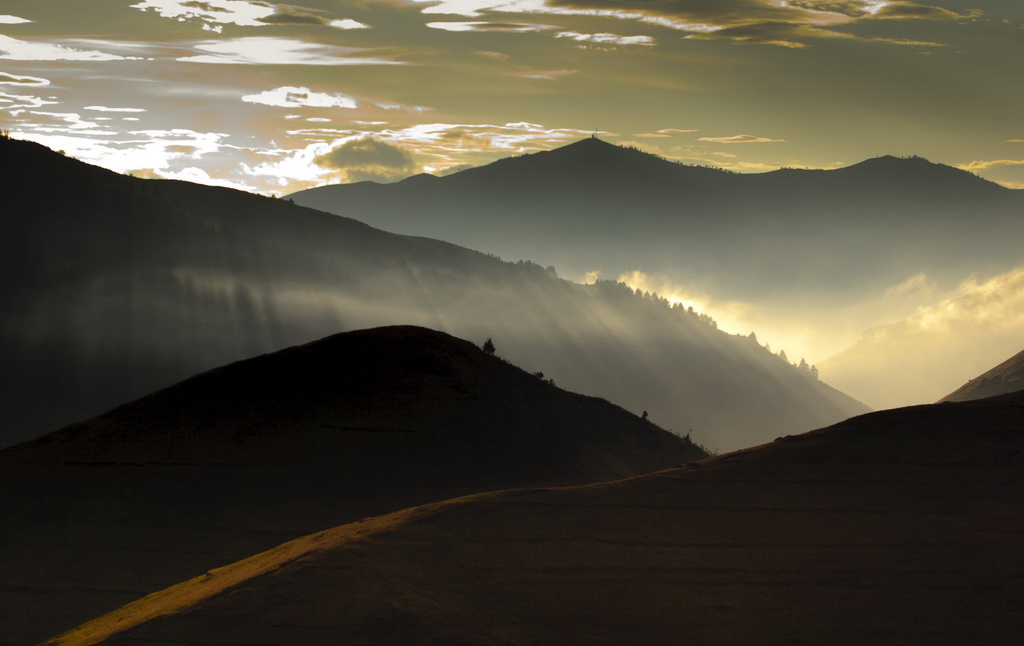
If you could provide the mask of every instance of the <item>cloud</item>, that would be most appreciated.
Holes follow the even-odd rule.
[[[576,73],[580,70],[573,69],[559,69],[555,70],[528,70],[510,73],[511,76],[529,79],[548,80],[553,80]]]
[[[971,172],[978,172],[990,169],[994,167],[1003,166],[1013,166],[1024,165],[1024,160],[1014,160],[1002,159],[1000,160],[978,161],[973,161],[963,164],[957,164],[956,167]]]
[[[106,61],[137,60],[137,58],[118,55],[96,50],[82,50],[55,43],[34,41],[24,41],[5,36],[0,34],[0,60],[39,61]]]
[[[146,109],[136,108],[129,108],[125,107],[119,108],[108,107],[99,105],[94,105],[92,106],[85,106],[84,109],[93,111],[106,112],[129,113],[135,113],[146,112]]]
[[[31,87],[38,87],[50,85],[50,80],[39,77],[14,75],[0,71],[0,84],[11,85],[17,85]]]
[[[648,36],[625,36],[609,33],[583,33],[571,31],[564,31],[556,34],[554,38],[568,38],[577,42],[601,46],[655,46],[655,38]]]
[[[266,24],[260,21],[276,13],[276,9],[267,3],[245,0],[144,0],[129,7],[143,11],[153,11],[162,17],[174,19],[180,22],[196,20],[202,23],[204,29],[220,33],[223,25],[231,24],[239,26],[259,26]]]
[[[370,29],[369,25],[360,22],[352,19],[335,19],[328,22],[328,26],[338,29],[346,30],[363,29]]]
[[[696,139],[699,141],[724,144],[747,143],[774,143],[783,142],[786,140],[761,137],[745,134],[723,137],[703,137]]]
[[[404,148],[384,142],[374,138],[366,138],[349,141],[325,154],[314,158],[314,163],[322,167],[342,171],[347,181],[353,182],[370,180],[385,183],[399,180],[417,172],[418,166],[411,156]]]
[[[499,11],[522,13],[539,13],[545,10],[545,0],[413,0],[413,2],[429,5],[423,9],[423,14],[438,14],[459,15],[467,17],[478,17],[488,12]]]
[[[468,22],[434,22],[426,23],[426,27],[442,30],[456,32],[484,32],[507,33],[527,33],[555,29],[556,26],[551,25],[528,23],[496,22],[472,21]]]
[[[368,29],[369,25],[360,22],[352,19],[333,19],[308,10],[294,8],[284,9],[279,8],[278,12],[266,18],[260,19],[260,22],[268,24],[322,25],[338,29],[346,30],[361,29]]]
[[[948,293],[939,294],[926,278],[915,277],[910,280],[922,284],[911,286],[932,299],[914,313],[898,322],[868,330],[857,344],[821,364],[823,378],[833,385],[877,407],[934,401],[991,367],[1020,351],[1020,331],[1024,325],[1024,266],[1006,273],[987,278],[969,277]]]
[[[204,41],[193,44],[194,48],[207,54],[178,58],[182,62],[213,64],[269,65],[300,65],[323,66],[346,65],[400,65],[405,63],[377,58],[367,58],[350,56],[353,52],[363,51],[355,48],[345,48],[306,42],[301,40],[277,37],[244,37],[231,39]]]
[[[278,107],[333,107],[351,109],[357,108],[358,104],[353,97],[339,93],[328,93],[316,92],[307,87],[284,86],[254,94],[242,96],[242,101],[252,103]]]
[[[676,134],[681,134],[697,132],[695,129],[686,129],[667,128],[663,129],[660,129],[652,133],[638,133],[632,136],[644,138],[668,138]]]
[[[473,53],[479,56],[495,60],[502,61],[507,61],[511,59],[510,55],[500,52],[485,50],[475,50]]]
[[[33,118],[43,117],[45,121],[49,120],[50,123],[56,122],[64,125],[59,128],[53,128],[43,124],[36,129],[44,132],[48,131],[73,130],[91,130],[98,127],[97,123],[84,119],[78,112],[60,112],[34,111],[31,113]],[[114,134],[112,133],[102,132],[92,134]]]
[[[946,9],[912,2],[878,0],[546,0],[414,0],[423,3],[431,3],[422,13],[460,15],[468,17],[478,17],[499,12],[586,16],[635,21],[687,32],[702,39],[724,38],[743,42],[797,48],[805,47],[808,39],[833,37],[858,38],[853,35],[831,29],[863,20],[922,20],[953,19],[962,17]]]
[[[34,109],[48,105],[57,105],[58,101],[40,98],[35,96],[12,94],[0,92],[0,109],[11,111],[17,111],[29,109]]]
[[[26,19],[22,18],[11,15],[0,15],[0,24],[21,24],[30,23],[33,21]]]
[[[919,4],[911,2],[888,2],[881,5],[877,11],[870,12],[871,17],[877,19],[904,19],[927,20],[955,20],[962,16],[943,8]]]

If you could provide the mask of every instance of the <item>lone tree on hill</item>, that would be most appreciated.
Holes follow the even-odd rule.
[[[493,355],[496,349],[493,343],[491,338],[487,338],[482,347],[483,351],[489,354]]]

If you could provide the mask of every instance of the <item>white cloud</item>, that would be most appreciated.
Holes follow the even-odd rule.
[[[197,167],[191,166],[175,171],[164,171],[160,172],[160,176],[167,179],[186,181],[199,184],[229,188],[245,191],[251,191],[251,187],[245,183],[231,180],[219,177],[212,177],[204,170]]]
[[[336,19],[328,22],[328,26],[339,29],[347,30],[360,29],[367,29],[371,27],[368,25],[352,19]]]
[[[425,106],[412,106],[400,103],[386,102],[375,102],[373,105],[384,110],[389,111],[399,110],[417,113],[430,112],[432,108]]]
[[[29,23],[33,21],[26,19],[10,15],[0,15],[0,24],[20,24]]]
[[[55,43],[19,40],[0,34],[0,60],[41,61],[97,61],[138,60],[134,57],[127,57],[96,50],[85,50],[68,47]]]
[[[609,33],[583,33],[571,31],[564,31],[556,34],[554,38],[567,38],[582,43],[606,46],[655,46],[655,38],[642,35],[638,36],[625,36]]]
[[[22,95],[0,92],[0,109],[7,110],[16,114],[17,111],[34,109],[48,105],[55,105],[59,101],[28,95]]]
[[[243,172],[250,177],[262,179],[283,188],[287,187],[289,192],[323,184],[335,171],[315,164],[313,160],[331,150],[327,143],[317,142],[308,145],[302,149],[290,151],[286,150],[270,151],[270,155],[276,160],[253,165],[243,165]]]
[[[243,37],[243,38],[203,41],[194,44],[194,48],[207,54],[178,58],[182,62],[213,64],[275,65],[311,65],[315,66],[338,65],[392,65],[404,63],[382,59],[354,57],[347,55],[360,50],[312,43],[294,39],[274,37]]]
[[[786,140],[758,137],[746,134],[721,137],[704,137],[698,138],[698,141],[726,144],[745,143],[774,143],[783,142]]]
[[[484,12],[497,11],[503,11],[521,13],[540,13],[546,10],[544,0],[413,0],[418,3],[431,3],[422,12],[426,14],[446,14],[459,15],[467,17],[480,17]]]
[[[660,129],[652,133],[638,133],[632,136],[644,138],[669,138],[676,134],[683,134],[697,132],[697,130],[692,129],[663,128],[665,129]]]
[[[254,94],[242,96],[242,101],[246,102],[278,107],[331,107],[353,109],[359,106],[353,97],[339,93],[328,93],[316,92],[307,87],[284,86]]]
[[[134,113],[146,112],[146,109],[136,108],[116,108],[97,105],[87,106],[83,109],[102,112]]]
[[[513,23],[499,22],[470,21],[466,22],[434,22],[426,23],[426,27],[442,30],[456,32],[470,32],[523,33],[537,32],[557,28],[552,25],[529,23]]]
[[[29,76],[23,76],[0,72],[0,84],[33,87],[45,86],[50,85],[50,81],[44,78]]]
[[[278,11],[274,6],[261,2],[251,2],[247,0],[203,0],[199,2],[192,0],[144,0],[130,7],[145,11],[154,11],[162,17],[174,19],[183,22],[189,20],[200,20],[206,29],[219,32],[222,25],[229,24],[240,26],[265,26],[261,19],[270,17]]]
[[[561,77],[576,73],[580,70],[570,69],[557,69],[555,70],[529,70],[511,73],[510,75],[522,78],[544,80],[554,80]]]

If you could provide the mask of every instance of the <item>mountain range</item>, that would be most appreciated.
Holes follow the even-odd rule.
[[[834,170],[785,169],[764,173],[738,174],[707,167],[686,165],[589,137],[558,149],[512,157],[443,177],[419,175],[388,186],[367,182],[310,188],[288,196],[298,204],[350,217],[387,230],[438,238],[509,258],[529,258],[575,276],[596,270],[611,278],[636,269],[665,274],[715,294],[721,300],[791,298],[794,292],[811,299],[840,293],[849,296],[890,286],[893,275],[903,279],[925,270],[944,277],[965,268],[974,272],[1017,265],[1019,254],[1006,235],[1021,232],[1024,191],[1008,189],[964,171],[918,158],[879,157]]]
[[[138,179],[92,167],[29,142],[0,138],[0,170],[12,185],[0,223],[0,355],[0,429],[2,445],[25,440],[93,415],[216,366],[349,330],[396,324],[422,325],[480,343],[491,337],[499,355],[570,390],[603,397],[683,435],[689,434],[712,449],[727,450],[764,442],[786,432],[820,427],[868,409],[766,350],[752,338],[725,334],[708,317],[612,282],[574,284],[531,262],[512,263],[445,242],[384,232],[357,221],[242,192],[175,181]]]
[[[576,485],[639,475],[707,457],[707,453],[688,441],[601,399],[569,393],[465,341],[425,328],[400,326],[350,332],[217,368],[83,422],[0,451],[0,621],[0,644],[32,644],[152,592],[309,533],[410,507],[479,492],[511,488]]]
[[[819,431],[782,438],[770,444],[631,479],[582,487],[506,491],[472,496],[406,510],[307,536],[167,588],[46,643],[63,645],[163,643],[268,645],[275,644],[677,644],[681,641],[705,644],[1017,643],[1024,625],[1019,603],[1024,593],[1024,568],[1018,552],[1024,535],[1024,434],[1024,394],[1019,392],[990,399],[920,406],[865,415]]]

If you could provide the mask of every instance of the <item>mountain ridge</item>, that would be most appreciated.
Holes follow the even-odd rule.
[[[665,276],[722,300],[776,302],[796,291],[815,303],[842,290],[859,295],[887,290],[895,280],[927,270],[942,278],[955,273],[1012,268],[1018,254],[1004,236],[993,232],[1021,229],[1019,214],[1024,208],[1024,191],[1006,188],[962,170],[916,158],[883,156],[834,170],[784,169],[750,175],[679,163],[589,138],[552,150],[515,156],[426,182],[379,185],[372,190],[340,184],[294,192],[288,197],[300,204],[361,220],[386,230],[438,238],[508,258],[527,257],[576,277],[597,271],[610,278],[637,270]],[[866,249],[873,253],[873,263],[864,263]]]

